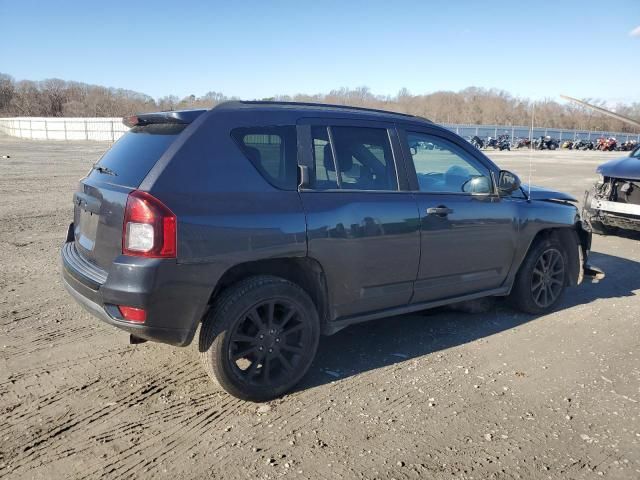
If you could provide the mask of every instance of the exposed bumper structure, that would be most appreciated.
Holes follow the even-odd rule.
[[[640,217],[640,205],[624,203],[622,203],[593,198],[592,197],[590,206],[591,210],[600,211],[607,213],[615,213],[629,215],[634,215]]]
[[[631,230],[640,230],[640,182],[614,178],[606,178],[604,182],[598,182],[591,191],[585,192],[583,217],[594,230],[603,232],[606,227],[614,227]]]

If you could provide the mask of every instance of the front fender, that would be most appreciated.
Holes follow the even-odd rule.
[[[519,210],[520,230],[520,247],[517,252],[508,280],[512,284],[523,261],[533,244],[544,236],[553,236],[564,246],[568,256],[568,265],[569,273],[567,283],[572,286],[579,285],[585,276],[598,280],[604,277],[604,273],[588,263],[588,258],[591,247],[591,232],[584,227],[576,207],[569,203],[554,201],[535,201],[521,202]]]

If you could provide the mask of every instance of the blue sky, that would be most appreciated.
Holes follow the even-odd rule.
[[[255,1],[229,2],[173,0],[129,1],[64,1],[0,0],[0,22],[3,40],[0,44],[0,71],[21,79],[41,79],[54,77],[140,91],[153,96],[203,94],[212,90],[249,99],[281,94],[327,92],[333,88],[367,86],[378,94],[394,94],[404,86],[414,94],[445,90],[458,90],[469,86],[496,87],[527,98],[557,98],[559,93],[615,101],[640,101],[640,36],[629,35],[640,23],[640,0],[582,1],[395,1]]]

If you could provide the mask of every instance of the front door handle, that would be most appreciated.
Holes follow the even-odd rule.
[[[441,206],[435,207],[427,208],[426,213],[429,215],[435,215],[439,216],[444,217],[454,212],[454,210],[442,205]]]

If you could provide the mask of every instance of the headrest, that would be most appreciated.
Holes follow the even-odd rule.
[[[453,185],[460,185],[469,178],[469,173],[467,169],[461,166],[453,165],[445,172],[444,176],[444,180],[446,184]]]

